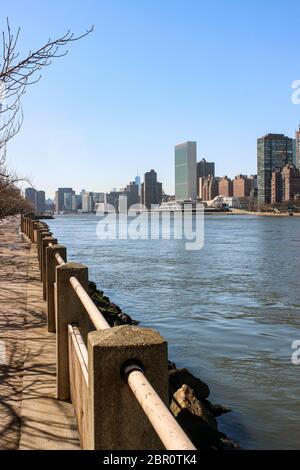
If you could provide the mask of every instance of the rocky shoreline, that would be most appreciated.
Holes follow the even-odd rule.
[[[209,386],[190,372],[186,368],[178,369],[175,364],[169,361],[169,399],[170,409],[178,422],[185,431],[198,450],[228,450],[239,449],[238,445],[218,430],[217,418],[223,414],[231,411],[230,409],[218,404],[213,404],[208,400],[210,393]],[[109,297],[105,296],[102,290],[98,290],[95,282],[89,282],[89,294],[95,304],[111,327],[125,325],[139,325],[139,322],[133,319],[118,306],[110,301]]]

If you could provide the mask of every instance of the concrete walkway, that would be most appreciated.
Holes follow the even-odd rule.
[[[42,286],[38,266],[36,247],[28,243],[19,233],[19,220],[12,220],[0,225],[0,449],[60,450],[69,449],[80,449],[79,439],[72,405],[55,400],[56,379],[55,352],[55,335],[47,332],[45,304],[42,299]]]

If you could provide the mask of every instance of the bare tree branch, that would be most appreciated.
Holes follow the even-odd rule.
[[[20,29],[19,27],[14,35],[10,26],[9,20],[7,18],[6,29],[2,34],[2,54],[0,54],[0,217],[5,211],[1,209],[1,204],[3,205],[7,196],[7,208],[11,203],[11,198],[8,198],[7,188],[11,187],[11,192],[15,201],[19,200],[16,191],[15,184],[24,179],[11,172],[6,166],[7,143],[20,131],[23,121],[23,113],[21,103],[21,98],[29,86],[38,82],[41,78],[41,70],[51,64],[54,59],[63,57],[69,52],[65,48],[69,44],[79,40],[88,35],[95,29],[92,25],[84,34],[76,36],[69,30],[62,36],[54,40],[50,38],[41,47],[34,51],[30,50],[23,58],[20,58],[20,54],[17,50],[18,43],[20,35]],[[19,201],[16,206],[20,207]]]

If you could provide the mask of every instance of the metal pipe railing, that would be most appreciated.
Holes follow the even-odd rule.
[[[170,411],[147,379],[141,367],[137,364],[132,363],[124,366],[123,373],[131,390],[160,439],[167,450],[191,450],[195,452],[196,448],[176,420]],[[110,329],[110,326],[103,316],[86,291],[75,276],[70,277],[70,283],[88,314],[97,331],[98,330]],[[56,252],[55,257],[58,264],[61,266],[66,264],[62,257]],[[50,242],[49,246],[53,246]]]
[[[135,365],[129,365],[124,368],[123,372],[127,378],[127,381],[129,386],[160,439],[167,450],[196,450],[194,445],[179,425],[170,411],[146,378],[141,368]]]
[[[66,264],[62,257],[58,254],[60,253],[56,253],[55,256],[55,258],[60,266]]]
[[[105,319],[86,291],[79,282],[76,277],[72,276],[70,279],[70,282],[73,288],[85,309],[89,316],[92,322],[97,330],[102,330],[110,328],[110,326]]]

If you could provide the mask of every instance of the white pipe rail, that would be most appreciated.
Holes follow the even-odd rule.
[[[62,257],[61,257],[58,252],[57,254],[56,252],[55,257],[57,261],[60,266],[66,264]]]
[[[133,365],[128,365],[124,370],[129,386],[160,439],[167,450],[196,450],[193,444],[179,425],[170,411],[162,401],[145,376],[142,370],[137,370],[137,366]]]
[[[70,279],[70,282],[73,288],[85,309],[89,316],[96,329],[99,330],[109,329],[110,326],[105,319],[86,291],[79,282],[76,277],[72,276]]]
[[[167,450],[188,450],[195,451],[196,448],[177,422],[172,414],[148,381],[141,368],[137,365],[127,365],[123,371],[125,375],[130,388],[160,439]],[[98,330],[110,329],[110,326],[92,300],[89,295],[76,278],[73,275],[70,279],[70,283],[88,314],[97,331]],[[57,252],[55,257],[59,265],[67,264]]]

